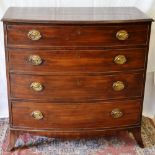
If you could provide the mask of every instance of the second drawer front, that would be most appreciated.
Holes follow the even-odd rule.
[[[143,85],[143,73],[132,73],[128,74],[123,73],[116,75],[94,76],[43,76],[25,75],[11,74],[11,97],[16,98],[36,99],[41,100],[41,99],[61,101],[76,100],[74,101],[81,100],[95,100],[116,99],[120,98],[139,97],[142,95]]]
[[[99,50],[88,50],[90,51],[84,50],[77,51],[75,50],[65,51],[59,50],[61,51],[45,50],[25,50],[15,49],[17,50],[10,49],[9,54],[10,70],[17,71],[22,71],[23,73],[23,69],[24,67],[24,71],[37,73],[42,72],[61,72],[59,73],[68,72],[101,72],[120,71],[136,69],[144,69],[146,50],[144,49],[127,49]]]
[[[62,104],[56,103],[51,103],[43,102],[39,103],[29,102],[12,102],[12,116],[13,126],[19,127],[32,128],[38,128],[42,129],[49,128],[64,129],[79,129],[79,128],[83,129],[88,128],[92,129],[112,127],[119,127],[138,124],[140,123],[141,107],[142,100],[125,100],[123,101],[106,102],[82,103],[60,103]]]

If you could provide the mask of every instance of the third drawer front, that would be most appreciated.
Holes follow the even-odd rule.
[[[11,81],[11,97],[16,98],[34,99],[41,100],[64,101],[73,100],[77,101],[82,100],[99,100],[114,99],[134,97],[141,97],[143,90],[143,78],[144,74],[142,73],[122,73],[120,74],[110,75],[98,76],[100,75],[92,76],[49,76],[41,75],[43,76],[12,74],[10,75]]]
[[[85,103],[87,102],[79,103],[54,103],[40,102],[36,103],[32,102],[12,102],[12,120],[13,126],[20,127],[43,129],[48,128],[56,128],[61,130],[70,129],[79,129],[79,128],[83,129],[87,128],[94,129],[112,127],[119,127],[139,124],[140,121],[142,102],[141,100],[122,100],[120,101],[116,100],[114,101],[103,102]]]
[[[10,70],[13,71],[22,71],[23,73],[23,69],[24,67],[24,72],[32,72],[36,73],[43,72],[72,72],[70,73],[77,72],[102,72],[119,71],[137,69],[143,69],[145,64],[146,49],[140,49],[142,48],[138,49],[124,49],[102,50],[49,50],[33,50],[9,49],[9,54]]]

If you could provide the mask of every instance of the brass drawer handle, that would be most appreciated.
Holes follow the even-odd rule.
[[[42,112],[41,112],[37,110],[38,111],[33,111],[31,114],[31,115],[34,119],[39,120],[43,119],[44,116],[43,116]]]
[[[40,40],[42,36],[41,37],[41,33],[37,30],[30,30],[27,35],[29,39],[35,41]]]
[[[38,55],[30,55],[28,59],[28,61],[33,65],[37,65],[35,66],[42,64],[42,62],[43,62],[41,57]]]
[[[120,109],[116,108],[117,109],[113,109],[111,112],[111,116],[116,119],[122,117],[123,115],[123,113]]]
[[[116,33],[116,38],[119,40],[127,40],[129,36],[128,32],[125,30],[121,30]]]
[[[114,58],[114,62],[117,64],[120,64],[121,65],[126,63],[127,62],[127,58],[123,55],[118,55]]]
[[[120,91],[124,89],[125,87],[124,83],[121,81],[117,81],[113,83],[113,87],[112,85],[114,91]]]
[[[30,86],[30,89],[31,87],[34,91],[38,92],[43,90],[43,85],[41,83],[37,82],[32,82]]]

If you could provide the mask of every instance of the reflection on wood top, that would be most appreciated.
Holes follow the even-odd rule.
[[[152,21],[152,19],[148,17],[142,12],[136,8],[134,7],[93,7],[95,8],[87,7],[69,7],[71,8],[61,7],[57,8],[51,7],[10,7],[7,11],[2,20],[6,22],[21,22],[28,23],[26,22],[33,23],[58,23],[62,24],[69,23],[84,23],[88,24],[95,23],[110,23],[133,22],[137,22]]]

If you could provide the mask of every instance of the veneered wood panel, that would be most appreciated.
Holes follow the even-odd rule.
[[[34,50],[14,49],[10,49],[8,50],[10,71],[13,72],[24,72],[28,73],[30,72],[34,74],[38,73],[42,74],[47,73],[57,73],[61,74],[66,73],[83,73],[104,72],[113,72],[131,70],[144,69],[145,62],[145,58],[147,53],[147,49],[136,49],[132,48],[134,49],[123,49],[101,50]],[[43,60],[42,64],[35,66],[29,62],[29,57],[33,55],[38,55]],[[121,65],[119,64],[114,63],[114,58],[119,55],[123,55],[126,57],[127,61],[126,63]]]
[[[7,28],[7,32],[8,36],[7,41],[7,46],[10,47],[17,47],[26,48],[31,47],[31,48],[35,47],[36,48],[40,47],[71,46],[71,47],[76,46],[100,46],[102,47],[107,46],[134,45],[146,45],[148,40],[147,34],[148,32],[148,26],[147,22],[142,24],[112,24],[108,26],[103,25],[99,26],[74,25],[75,26],[69,25],[58,26],[34,25],[30,24],[26,25],[20,24],[22,25],[8,25]],[[42,37],[40,40],[34,41],[30,40],[27,35],[29,31],[35,29],[41,33]],[[119,30],[125,30],[127,31],[129,35],[128,39],[119,41],[116,37],[116,35]]]
[[[152,19],[147,17],[142,12],[135,8],[126,8],[34,8],[10,8],[5,15],[3,19],[4,23],[5,41],[7,69],[8,88],[10,117],[10,140],[8,150],[11,150],[15,145],[16,139],[21,132],[30,132],[34,134],[46,135],[54,137],[77,137],[100,136],[104,134],[111,134],[115,128],[115,133],[121,130],[128,130],[132,131],[139,145],[143,147],[140,131],[142,108],[144,93],[144,88],[146,73],[149,39]],[[32,53],[41,55],[44,59],[42,65],[34,67],[27,62],[27,55]],[[112,64],[114,55],[124,53],[127,57],[127,63],[123,65],[119,66]],[[40,40],[36,41],[32,41],[27,37],[28,32],[33,29],[38,30],[42,36]],[[112,86],[115,81],[121,81],[125,84],[125,88],[121,91],[117,92],[113,90]],[[114,108],[118,108],[123,112],[123,116],[118,119],[113,119],[110,113]],[[39,121],[34,120],[30,114],[35,110],[40,110],[43,114],[44,118]],[[123,41],[116,38],[116,33],[120,30],[126,30],[128,34],[127,39]],[[32,82],[40,82],[43,86],[42,92],[35,92],[30,86]]]
[[[11,83],[11,97],[14,98],[29,99],[46,100],[59,101],[63,102],[68,101],[74,101],[78,102],[79,101],[98,100],[119,99],[121,98],[140,97],[142,96],[143,84],[143,79],[144,75],[140,72],[141,73],[125,73],[109,75],[101,76],[97,75],[91,76],[66,76],[68,75],[62,76],[47,76],[43,75],[43,76],[12,74],[10,75]],[[125,87],[122,91],[114,91],[113,88],[113,83],[117,81],[121,81],[124,83]],[[40,92],[37,92],[33,90],[30,86],[32,82],[37,82],[41,83],[44,89]]]
[[[105,128],[120,127],[132,125],[139,124],[141,113],[140,115],[141,109],[141,100],[123,100],[119,101],[115,100],[117,101],[100,102],[88,103],[85,102],[81,103],[55,103],[37,102],[39,103],[31,102],[21,102],[23,101],[17,102],[12,102],[12,110],[13,126],[18,127],[32,128],[41,129],[45,129],[50,128],[58,130],[56,131],[63,129],[63,130],[70,129],[68,130],[77,129],[94,129],[96,130],[100,128],[104,129]],[[123,114],[123,116],[117,119],[114,119],[111,115],[111,111],[116,108],[119,108]],[[36,110],[37,110],[41,111],[44,117],[43,119],[39,120],[35,120],[31,115],[31,113]]]
[[[147,16],[142,12],[138,9],[134,7],[10,7],[7,11],[2,20],[5,22],[17,22],[22,23],[20,22],[29,23],[57,23],[62,24],[67,23],[74,24],[78,23],[82,24],[87,23],[91,24],[94,23],[94,24],[101,23],[119,23],[140,22],[150,22],[153,20]]]

